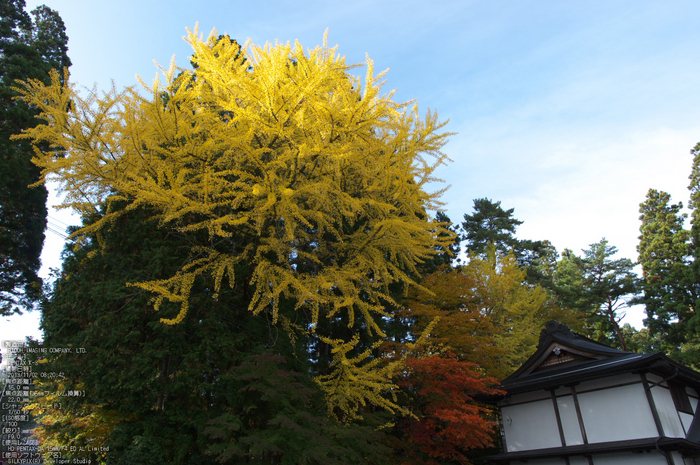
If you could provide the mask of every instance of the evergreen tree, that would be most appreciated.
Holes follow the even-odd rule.
[[[693,147],[690,152],[693,157],[693,165],[689,178],[691,182],[689,186],[690,194],[690,200],[689,207],[692,211],[691,220],[691,237],[694,257],[700,256],[700,231],[700,142]],[[700,267],[700,264],[695,264],[696,267]]]
[[[645,202],[640,205],[640,241],[638,246],[639,260],[643,270],[643,296],[637,302],[645,304],[647,316],[645,323],[652,334],[664,334],[670,346],[678,347],[685,340],[687,320],[693,315],[689,313],[695,299],[689,288],[690,242],[690,232],[683,227],[687,215],[680,212],[684,205],[670,203],[671,198],[668,193],[650,189]]]
[[[37,274],[40,267],[40,256],[43,244],[47,213],[46,203],[47,193],[45,186],[28,187],[41,180],[40,169],[30,162],[35,153],[28,140],[10,140],[10,136],[37,125],[39,121],[35,117],[39,113],[36,107],[15,99],[19,94],[12,88],[17,85],[16,80],[36,79],[49,83],[49,70],[71,66],[67,53],[67,38],[64,25],[58,13],[42,5],[32,11],[33,19],[24,10],[25,0],[3,0],[0,4],[0,315],[7,315],[31,307],[41,293],[41,282]],[[48,146],[42,146],[48,152],[52,152]]]
[[[644,296],[637,301],[645,304],[647,315],[645,322],[651,337],[659,340],[668,354],[686,364],[700,366],[700,319],[695,311],[700,301],[700,262],[700,214],[698,210],[700,203],[700,143],[690,151],[694,158],[690,178],[690,208],[692,212],[689,231],[683,226],[688,215],[681,213],[682,203],[670,204],[670,194],[650,189],[645,202],[640,205],[641,234],[638,249],[644,273]]]
[[[504,256],[513,253],[520,266],[526,270],[528,282],[535,284],[541,284],[548,288],[548,269],[551,269],[552,261],[556,261],[557,251],[549,241],[518,240],[515,236],[517,227],[524,222],[513,217],[514,208],[503,210],[500,201],[496,202],[486,198],[474,199],[473,214],[464,214],[464,221],[461,225],[462,234],[461,239],[466,241],[465,249],[468,253],[480,256],[486,256],[489,245],[493,244],[497,252]]]
[[[463,233],[462,240],[466,241],[465,250],[478,255],[485,254],[489,244],[493,243],[497,251],[504,255],[508,254],[516,248],[519,242],[515,237],[516,229],[523,222],[513,217],[514,208],[503,210],[500,201],[495,202],[486,198],[474,199],[473,214],[464,214],[464,221],[461,225]]]
[[[374,431],[378,420],[369,418],[344,429],[337,421],[327,418],[322,393],[311,377],[305,340],[290,341],[286,333],[266,319],[253,316],[246,309],[250,298],[250,267],[240,263],[235,270],[240,279],[233,289],[216,300],[211,299],[214,282],[201,276],[193,285],[190,311],[180,325],[163,325],[148,303],[148,294],[127,284],[138,279],[157,279],[177,269],[191,254],[190,237],[155,227],[148,210],[138,209],[121,215],[115,223],[74,250],[66,250],[63,269],[48,300],[42,304],[42,324],[45,334],[44,347],[70,347],[84,349],[85,354],[49,355],[44,370],[64,374],[61,379],[41,380],[38,389],[49,392],[81,390],[85,396],[71,397],[42,396],[32,408],[41,423],[39,431],[43,446],[74,447],[78,449],[63,458],[87,458],[96,463],[149,465],[153,463],[189,464],[220,463],[298,463],[311,464],[342,463],[340,457],[369,458],[376,464],[387,449],[382,440],[383,434]],[[165,303],[160,312],[178,310]],[[110,448],[105,453],[87,448]]]
[[[700,321],[696,309],[700,302],[700,230],[700,214],[698,210],[700,203],[700,143],[690,151],[694,158],[690,178],[690,208],[692,212],[689,231],[684,225],[687,215],[681,212],[683,203],[672,204],[668,193],[650,189],[645,200],[640,206],[641,233],[638,248],[644,275],[643,287],[644,295],[636,301],[645,305],[647,314],[645,321],[651,338],[671,356],[687,364],[700,367]]]
[[[617,248],[609,245],[604,237],[600,242],[591,244],[589,249],[583,250],[583,256],[577,256],[570,250],[565,250],[559,263],[555,279],[555,287],[561,305],[578,311],[585,317],[587,333],[593,338],[604,343],[627,350],[625,338],[619,323],[624,316],[621,312],[638,292],[639,280],[633,270],[635,264],[629,259],[611,259],[617,252]]]

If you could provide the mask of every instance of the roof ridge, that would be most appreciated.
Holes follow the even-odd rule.
[[[537,348],[539,349],[551,341],[551,339],[576,341],[589,343],[599,348],[598,350],[608,353],[628,354],[633,352],[619,350],[589,338],[573,331],[564,323],[560,323],[554,320],[550,320],[545,324],[545,328],[541,330],[539,342]],[[593,347],[587,346],[591,350],[595,350]]]

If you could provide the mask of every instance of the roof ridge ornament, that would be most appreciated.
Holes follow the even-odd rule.
[[[559,333],[563,335],[567,336],[571,338],[579,338],[578,334],[574,333],[566,324],[558,322],[554,320],[550,320],[545,324],[545,328],[541,330],[539,342],[538,347],[541,347],[548,335],[555,333]]]

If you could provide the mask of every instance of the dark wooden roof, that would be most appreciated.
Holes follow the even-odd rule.
[[[648,371],[665,377],[671,375],[700,391],[700,373],[673,361],[661,353],[643,354],[627,352],[612,348],[573,332],[566,325],[550,320],[541,333],[537,351],[516,371],[500,383],[499,388],[511,394],[559,386],[591,379],[632,372]]]

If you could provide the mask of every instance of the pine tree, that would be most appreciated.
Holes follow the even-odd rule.
[[[513,217],[514,208],[503,210],[500,201],[495,202],[486,198],[474,199],[473,214],[464,214],[464,221],[461,225],[462,234],[461,239],[466,241],[465,250],[469,253],[476,255],[485,256],[490,243],[494,245],[497,252],[503,256],[513,253],[519,264],[522,268],[526,269],[528,281],[533,284],[542,284],[546,286],[550,285],[547,269],[551,267],[551,262],[556,260],[557,253],[551,242],[544,240],[520,240],[515,237],[517,227],[524,222]]]
[[[486,198],[474,199],[474,214],[464,214],[464,221],[461,226],[464,233],[462,238],[466,243],[465,250],[475,254],[485,254],[489,244],[493,243],[500,254],[507,255],[518,245],[518,241],[515,237],[516,230],[523,222],[513,217],[514,208],[503,210],[500,201],[494,202]]]
[[[617,248],[609,245],[607,240],[604,238],[597,243],[591,244],[589,249],[583,250],[583,256],[577,256],[570,250],[565,250],[558,265],[554,285],[560,305],[578,312],[585,318],[585,330],[593,339],[627,350],[620,322],[624,315],[622,311],[639,292],[639,280],[633,270],[635,264],[628,258],[615,259],[611,258],[617,253]]]

